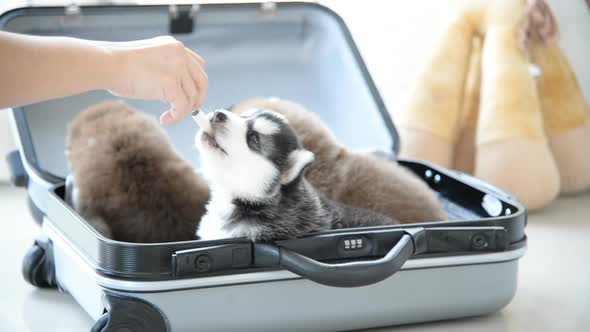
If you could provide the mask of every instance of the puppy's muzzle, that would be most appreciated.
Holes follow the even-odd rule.
[[[214,124],[219,124],[223,123],[227,121],[227,114],[226,116],[223,112],[217,111],[215,111],[211,119],[211,123]]]

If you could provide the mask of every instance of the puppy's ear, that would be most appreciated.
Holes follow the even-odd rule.
[[[288,161],[287,169],[281,178],[281,184],[285,185],[291,183],[301,175],[303,171],[314,159],[314,154],[308,150],[302,149],[298,149],[293,151],[289,154]]]

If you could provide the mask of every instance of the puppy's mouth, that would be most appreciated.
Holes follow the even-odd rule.
[[[227,153],[217,142],[214,136],[206,132],[202,132],[201,139],[202,142],[211,148],[215,150],[218,150],[227,155]]]

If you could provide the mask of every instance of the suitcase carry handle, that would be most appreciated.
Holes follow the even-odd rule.
[[[379,282],[389,277],[401,269],[402,265],[416,252],[419,246],[414,243],[416,235],[421,234],[424,230],[420,228],[405,232],[385,256],[379,259],[370,261],[361,261],[331,264],[317,261],[311,258],[282,247],[278,247],[271,244],[258,244],[256,250],[260,252],[264,252],[265,260],[275,261],[278,260],[278,265],[284,269],[320,284],[336,287],[357,287],[369,285]]]

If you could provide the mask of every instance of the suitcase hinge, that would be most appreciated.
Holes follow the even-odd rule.
[[[194,19],[196,15],[200,8],[199,4],[194,4],[190,6],[172,5],[169,6],[169,15],[170,19],[169,28],[171,34],[175,34],[192,33],[194,29]]]
[[[21,187],[27,187],[28,181],[28,176],[24,167],[19,150],[14,150],[9,153],[6,157],[6,162],[7,160],[10,176],[10,181],[14,186]]]
[[[261,3],[261,11],[266,12],[272,12],[276,11],[277,7],[277,5],[275,2],[271,1],[265,1]]]
[[[82,11],[80,7],[77,3],[73,2],[66,6],[64,11],[64,15],[61,19],[61,21],[62,25],[67,26],[77,26],[82,24],[83,18]]]
[[[269,17],[273,17],[276,13],[277,9],[277,5],[276,2],[270,1],[265,1],[260,3],[260,5],[259,16],[264,18]]]

